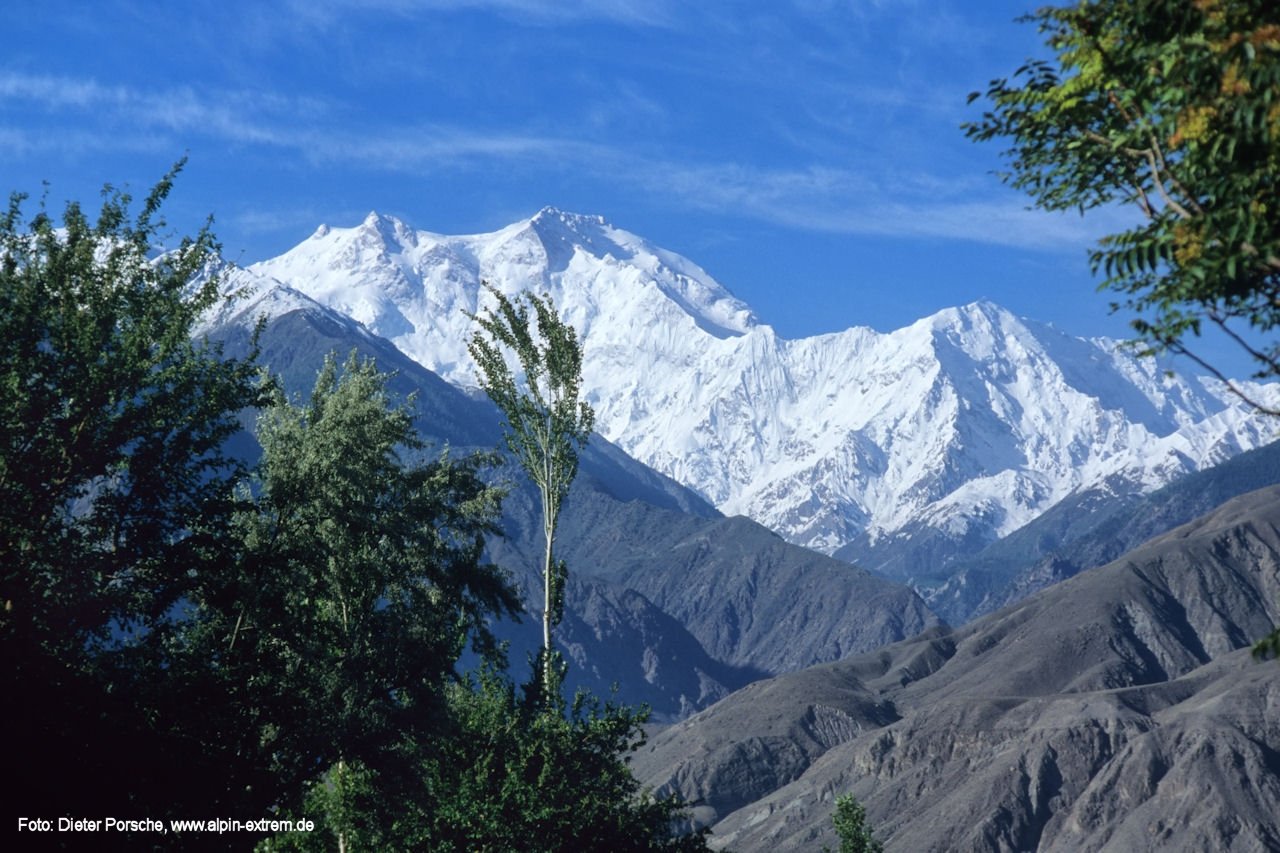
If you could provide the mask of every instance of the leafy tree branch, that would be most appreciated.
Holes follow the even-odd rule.
[[[984,93],[972,93],[970,101],[985,97],[990,106],[981,119],[963,126],[973,140],[1008,139],[1010,170],[1001,177],[1046,210],[1086,209],[1133,203],[1143,215],[1140,224],[1103,238],[1089,256],[1095,271],[1104,275],[1103,286],[1121,295],[1112,309],[1126,308],[1138,315],[1132,324],[1147,353],[1167,351],[1186,354],[1207,368],[1190,343],[1207,325],[1220,329],[1256,363],[1255,379],[1280,377],[1280,343],[1264,343],[1280,323],[1280,8],[1264,0],[1155,0],[1138,4],[1122,0],[1091,0],[1067,6],[1044,8],[1023,19],[1038,25],[1055,59],[1028,61],[1009,78],[993,80]],[[1210,367],[1228,388],[1262,412],[1280,414]]]

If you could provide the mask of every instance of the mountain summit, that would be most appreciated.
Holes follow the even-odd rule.
[[[412,229],[394,217],[371,212],[356,228],[320,227],[309,239],[279,257],[251,266],[250,271],[285,282],[359,321],[448,378],[468,384],[473,378],[465,360],[460,360],[470,324],[465,312],[475,312],[482,302],[480,283],[483,279],[510,293],[527,288],[548,291],[582,334],[608,334],[617,326],[679,329],[690,325],[718,338],[741,336],[757,325],[752,311],[693,263],[609,224],[603,217],[567,213],[547,207],[532,217],[490,234],[449,237]]]
[[[1082,488],[1142,492],[1271,440],[1275,424],[1252,416],[1211,379],[1166,376],[1164,364],[1133,358],[1106,340],[1085,340],[1014,315],[989,301],[951,308],[887,334],[864,327],[797,340],[783,339],[697,264],[610,224],[605,218],[548,209],[490,234],[447,236],[415,230],[394,217],[372,213],[355,228],[322,227],[295,248],[248,271],[277,280],[362,323],[420,363],[459,385],[476,384],[465,346],[472,325],[467,315],[486,304],[481,280],[510,295],[529,288],[549,293],[585,342],[584,386],[602,434],[640,460],[696,490],[725,513],[749,515],[795,542],[827,552],[926,531],[937,546],[939,563],[1004,536]],[[1280,399],[1273,387],[1255,393]]]

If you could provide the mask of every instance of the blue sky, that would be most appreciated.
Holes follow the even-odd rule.
[[[211,213],[228,257],[246,263],[279,254],[321,225],[352,226],[375,208],[437,233],[469,233],[496,229],[548,205],[597,215],[693,259],[786,335],[796,337],[862,324],[889,331],[946,306],[987,298],[1077,334],[1126,335],[1124,317],[1110,316],[1087,266],[1086,248],[1111,223],[1025,210],[1026,200],[997,181],[1000,146],[969,143],[958,126],[980,112],[965,96],[1043,50],[1033,26],[1013,22],[1039,0],[773,0],[693,3],[670,0],[312,0],[308,2],[42,2],[3,11],[7,45],[0,57],[0,188],[38,195],[45,180],[55,207],[68,197],[93,202],[105,181],[142,193],[181,155],[190,159],[166,212],[175,229],[190,231]]]

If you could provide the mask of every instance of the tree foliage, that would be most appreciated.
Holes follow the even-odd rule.
[[[231,684],[248,684],[247,707],[255,709],[252,743],[271,761],[278,787],[270,802],[318,822],[317,831],[268,839],[265,849],[353,849],[406,850],[702,850],[703,834],[674,835],[678,801],[643,795],[622,756],[640,743],[645,714],[580,695],[570,709],[545,693],[540,662],[522,700],[496,667],[492,644],[479,677],[454,680],[451,675],[466,635],[489,639],[483,616],[514,610],[516,602],[493,568],[480,563],[484,534],[491,533],[497,494],[475,477],[475,460],[407,466],[400,454],[421,449],[410,429],[407,410],[391,408],[373,364],[348,360],[340,374],[329,359],[307,406],[298,408],[278,398],[259,421],[261,486],[255,510],[244,517],[245,570],[206,622]]]
[[[497,656],[485,619],[517,610],[518,602],[501,571],[481,558],[486,536],[494,533],[501,494],[477,475],[488,457],[420,459],[424,449],[405,406],[393,406],[374,364],[351,356],[340,369],[332,355],[325,361],[307,405],[294,406],[278,391],[259,419],[257,435],[262,446],[255,501],[237,516],[236,532],[242,548],[235,570],[209,577],[201,586],[193,617],[204,678],[220,680],[235,692],[235,731],[224,735],[242,740],[267,765],[275,786],[261,806],[301,810],[303,789],[340,793],[321,800],[328,824],[339,837],[359,836],[360,829],[346,818],[356,794],[395,803],[415,787],[423,750],[446,729],[444,693],[468,636],[490,657]],[[384,810],[356,810],[366,823],[363,847],[391,832],[395,818]]]
[[[155,742],[152,711],[141,704],[167,676],[164,642],[176,628],[175,610],[200,574],[214,570],[225,559],[238,465],[223,452],[224,440],[238,428],[236,413],[259,402],[261,392],[252,360],[223,360],[219,348],[190,338],[196,319],[220,299],[216,278],[192,285],[217,248],[207,228],[159,257],[154,252],[166,226],[158,213],[181,164],[150,192],[136,217],[130,214],[131,197],[108,187],[95,222],[74,202],[66,207],[59,226],[42,206],[29,221],[24,220],[22,195],[14,195],[0,222],[0,643],[4,651],[6,718],[16,733],[10,760],[25,771],[20,801],[72,812],[87,800],[97,807],[134,804],[148,785],[160,796],[182,748]],[[115,783],[125,760],[149,769],[125,785]]]
[[[544,539],[543,665],[549,694],[554,692],[550,681],[555,670],[551,628],[561,620],[567,568],[554,557],[554,541],[560,510],[578,470],[578,452],[588,441],[594,422],[594,411],[581,397],[582,352],[574,328],[560,318],[549,296],[527,293],[513,301],[489,284],[485,286],[496,301],[496,308],[472,317],[479,326],[469,342],[469,351],[479,370],[481,386],[504,416],[506,444],[540,491]],[[508,362],[508,352],[517,360],[514,366]]]
[[[217,247],[207,230],[158,256],[159,207],[171,188],[171,173],[130,219],[127,196],[108,190],[96,223],[70,204],[58,228],[43,209],[24,224],[18,196],[0,222],[0,642],[6,663],[3,708],[11,736],[8,757],[21,783],[12,803],[18,814],[139,817],[306,817],[318,831],[256,840],[269,849],[703,849],[700,835],[672,838],[677,804],[641,793],[622,756],[639,742],[643,714],[581,697],[568,712],[538,676],[521,701],[497,668],[503,660],[487,621],[519,609],[505,575],[482,558],[486,537],[495,534],[501,493],[480,477],[493,456],[429,458],[405,405],[395,405],[371,362],[326,360],[307,404],[295,405],[248,360],[223,359],[220,348],[190,337],[200,317],[222,297],[209,271]],[[263,452],[253,473],[224,449],[246,408],[262,407],[257,433]],[[577,462],[572,447],[559,449],[550,500],[558,507]],[[489,667],[477,682],[454,671],[468,638]],[[163,837],[168,848],[226,846],[222,836],[186,832]],[[145,846],[155,839],[121,834],[119,840]],[[582,441],[591,420],[578,412]]]
[[[1103,285],[1122,297],[1113,307],[1135,311],[1133,326],[1149,352],[1170,351],[1188,355],[1225,381],[1225,377],[1188,348],[1206,325],[1221,329],[1257,363],[1256,379],[1280,376],[1280,343],[1264,343],[1280,322],[1280,7],[1271,0],[1084,0],[1069,6],[1043,8],[1025,19],[1038,24],[1055,58],[1029,61],[1010,78],[993,80],[985,94],[992,108],[979,121],[964,125],[973,139],[1007,138],[1012,169],[1001,177],[1049,210],[1131,205],[1142,217],[1132,228],[1105,237],[1091,253],[1092,265],[1105,276]],[[1265,407],[1232,384],[1238,395],[1273,415],[1280,411]]]
[[[836,797],[836,807],[831,819],[840,841],[839,853],[883,853],[883,844],[875,838],[871,829],[867,824],[865,808],[850,793]]]
[[[707,851],[705,831],[679,832],[675,825],[683,816],[683,807],[676,797],[658,798],[640,788],[623,757],[644,744],[642,725],[648,714],[579,693],[568,710],[558,701],[554,713],[547,713],[541,674],[536,667],[522,700],[507,679],[488,669],[450,693],[459,731],[432,764],[433,786],[440,796],[429,818],[430,842],[423,847],[440,851],[502,851],[524,849],[544,851]]]
[[[1280,628],[1279,628],[1261,640],[1254,646],[1253,651],[1255,657],[1262,659],[1269,658],[1280,658]]]

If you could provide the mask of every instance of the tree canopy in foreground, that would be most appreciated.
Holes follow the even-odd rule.
[[[171,173],[131,217],[129,196],[108,190],[96,222],[70,204],[58,225],[43,208],[25,220],[19,195],[0,219],[0,652],[5,662],[0,703],[10,736],[7,757],[19,784],[9,801],[16,816],[116,817],[124,819],[299,818],[314,822],[314,831],[270,836],[261,829],[232,843],[270,849],[486,850],[705,849],[704,835],[678,833],[679,803],[642,793],[624,758],[641,741],[643,712],[581,698],[568,710],[537,674],[520,702],[487,625],[519,606],[503,572],[484,561],[485,538],[496,534],[501,493],[480,476],[492,453],[456,460],[429,453],[414,428],[411,403],[392,400],[371,362],[327,360],[306,403],[294,404],[248,359],[226,359],[217,345],[191,337],[199,318],[220,300],[215,241],[207,230],[165,252],[159,208],[171,189]],[[259,462],[233,457],[227,443],[251,409],[259,408]],[[221,833],[167,832],[158,843],[167,849],[227,848]],[[478,681],[456,671],[468,638],[487,665]],[[115,834],[116,843],[153,847],[158,836],[143,831]]]
[[[95,222],[75,202],[66,206],[60,225],[42,205],[28,220],[23,215],[24,196],[14,195],[0,221],[0,643],[4,661],[3,702],[10,731],[10,765],[22,771],[14,805],[27,814],[96,814],[190,793],[194,801],[219,802],[195,777],[181,790],[171,781],[198,764],[201,749],[188,741],[161,744],[152,724],[161,713],[147,701],[161,694],[171,661],[166,650],[181,621],[179,606],[199,578],[219,570],[229,557],[234,485],[243,467],[225,452],[224,441],[240,428],[236,413],[261,401],[262,392],[253,360],[225,360],[218,348],[190,337],[196,319],[221,298],[216,281],[200,275],[217,250],[208,229],[157,256],[166,227],[158,212],[171,189],[176,167],[131,215],[129,195],[108,188]],[[127,774],[129,785],[113,784]]]

